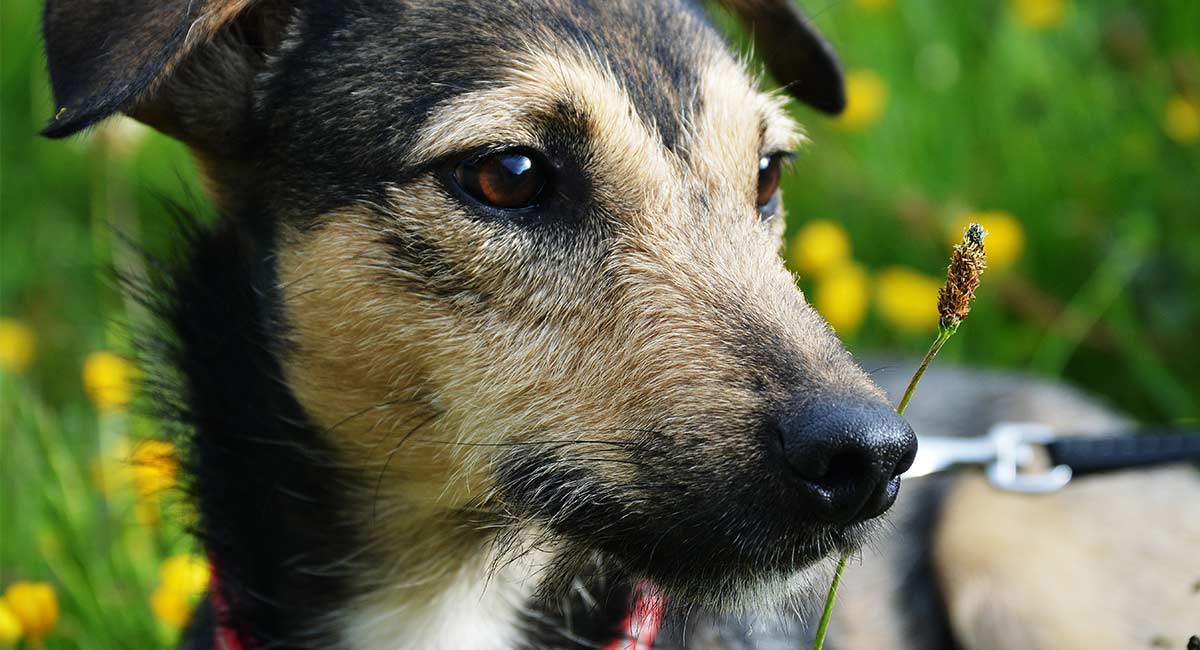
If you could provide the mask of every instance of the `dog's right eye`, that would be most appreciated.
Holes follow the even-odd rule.
[[[506,151],[486,155],[461,162],[454,169],[453,176],[456,183],[470,196],[484,205],[505,210],[519,210],[536,206],[547,184],[548,173],[544,162],[535,153],[522,151]]]

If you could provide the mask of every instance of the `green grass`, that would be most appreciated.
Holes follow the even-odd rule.
[[[1003,2],[980,0],[955,4],[903,1],[881,13],[864,12],[852,2],[806,2],[816,22],[836,44],[848,69],[873,69],[890,87],[887,109],[878,125],[850,134],[803,108],[795,109],[812,139],[784,183],[791,230],[813,218],[836,219],[851,233],[855,259],[872,270],[899,263],[939,277],[949,250],[943,228],[964,209],[1004,209],[1019,218],[1027,238],[1024,252],[1011,271],[986,277],[970,323],[944,351],[944,360],[1030,371],[1080,384],[1147,422],[1196,421],[1200,391],[1200,293],[1200,144],[1179,144],[1163,134],[1162,109],[1174,94],[1200,94],[1200,2],[1177,0],[1135,4],[1113,0],[1076,1],[1060,28],[1034,32],[1013,22]],[[172,234],[162,198],[193,204],[202,193],[184,148],[152,132],[130,143],[94,135],[58,143],[34,137],[52,111],[38,36],[39,2],[10,0],[0,4],[0,315],[25,321],[38,333],[37,357],[27,373],[0,377],[0,589],[18,579],[50,580],[58,590],[63,612],[50,648],[156,647],[170,644],[173,634],[150,615],[148,603],[161,557],[193,548],[182,531],[186,510],[175,504],[160,527],[136,523],[130,494],[101,495],[92,484],[89,468],[103,448],[122,436],[153,433],[155,425],[118,414],[98,415],[81,389],[80,367],[87,352],[126,346],[117,324],[132,316],[107,270],[137,264],[114,242],[113,227],[156,251],[167,251]],[[901,334],[874,313],[846,343],[856,352],[883,349],[921,356],[931,333]]]

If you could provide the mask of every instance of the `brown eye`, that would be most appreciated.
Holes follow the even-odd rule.
[[[759,169],[756,202],[758,209],[762,211],[774,205],[773,200],[778,192],[781,176],[782,153],[762,156],[759,161]],[[763,216],[770,216],[768,213]],[[774,212],[773,208],[770,212]]]
[[[535,205],[546,184],[545,166],[533,156],[520,152],[500,152],[458,164],[454,171],[455,180],[465,192],[480,202],[492,207],[509,210],[527,208]]]

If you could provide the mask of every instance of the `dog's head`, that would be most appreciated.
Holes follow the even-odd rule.
[[[684,597],[730,603],[790,577],[827,555],[860,543],[868,520],[887,510],[915,448],[914,436],[800,293],[777,253],[785,220],[777,187],[782,166],[801,140],[778,95],[763,92],[696,6],[682,0],[470,2],[222,0],[50,1],[45,32],[58,108],[46,133],[61,137],[121,110],[191,144],[221,208],[260,237],[280,319],[278,355],[288,389],[363,482],[360,517],[372,519],[375,550],[402,553],[448,529],[459,542],[502,536],[533,537],[561,564],[597,556]],[[834,113],[844,104],[837,65],[813,29],[785,0],[727,1],[748,24],[771,71],[797,98]]]

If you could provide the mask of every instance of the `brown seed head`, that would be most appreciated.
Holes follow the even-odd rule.
[[[984,248],[984,239],[987,233],[978,223],[968,225],[961,243],[955,246],[947,273],[947,281],[939,292],[938,306],[940,325],[943,329],[955,329],[967,316],[983,271],[986,267],[986,256]]]

